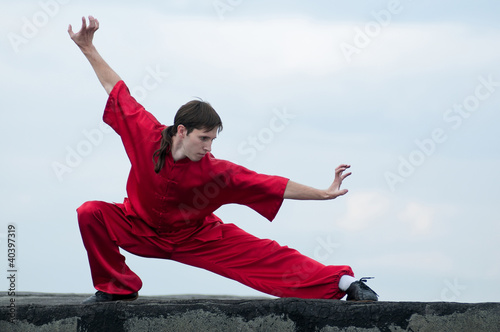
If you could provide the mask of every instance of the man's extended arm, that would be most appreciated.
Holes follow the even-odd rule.
[[[349,191],[346,189],[340,189],[342,182],[347,176],[351,175],[351,172],[344,174],[342,173],[351,166],[343,164],[336,168],[335,174],[335,178],[332,184],[328,189],[324,190],[317,189],[310,187],[291,181],[289,181],[286,187],[284,195],[284,199],[311,200],[325,200],[332,199],[345,194]]]
[[[95,31],[99,28],[99,24],[98,20],[91,16],[89,16],[89,25],[87,26],[85,17],[82,17],[82,27],[80,31],[76,33],[73,32],[71,24],[68,28],[68,32],[72,40],[77,44],[92,66],[99,80],[108,94],[112,91],[113,87],[122,79],[118,75],[104,60],[100,55],[92,42]]]

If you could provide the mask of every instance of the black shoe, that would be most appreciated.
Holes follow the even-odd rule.
[[[346,291],[347,295],[347,301],[378,301],[378,295],[370,288],[365,284],[368,279],[372,279],[372,277],[364,277],[359,280],[352,283]]]
[[[108,302],[121,300],[126,301],[132,301],[138,298],[138,293],[136,292],[127,295],[109,294],[101,291],[97,291],[94,295],[88,298],[81,303],[84,304],[88,304],[102,302]]]

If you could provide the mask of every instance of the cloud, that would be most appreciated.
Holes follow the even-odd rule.
[[[312,21],[302,18],[288,18],[270,19],[261,21],[241,20],[221,23],[211,19],[167,18],[158,17],[151,22],[157,28],[158,40],[169,41],[162,44],[166,54],[191,58],[194,63],[198,62],[233,72],[246,77],[257,77],[261,78],[297,74],[325,76],[334,74],[345,69],[356,68],[377,72],[382,69],[399,68],[393,73],[426,73],[449,68],[462,68],[476,65],[479,57],[481,62],[494,64],[500,53],[500,49],[492,47],[491,40],[499,37],[500,31],[490,31],[472,30],[456,23],[413,24],[393,23],[382,29],[379,35],[372,37],[371,42],[362,48],[349,64],[340,48],[341,44],[347,42],[354,43],[356,28],[366,22],[334,22]],[[471,57],[469,49],[488,50],[488,52],[478,52]]]
[[[376,234],[382,234],[392,232],[402,239],[405,238],[415,240],[422,236],[426,238],[441,236],[448,222],[449,218],[457,215],[457,208],[444,203],[426,202],[410,197],[397,197],[382,192],[365,190],[366,191],[350,192],[346,198],[346,210],[343,216],[337,221],[337,226],[349,231],[356,232],[370,230]]]
[[[414,202],[409,202],[401,212],[399,213],[398,218],[408,224],[413,234],[425,234],[429,233],[432,227],[436,213],[435,209],[429,206],[426,206],[420,203]]]
[[[155,91],[148,91],[145,107],[166,124],[182,102],[197,95],[214,103],[227,125],[214,154],[244,161],[251,169],[285,176],[320,189],[331,184],[333,167],[344,160],[357,168],[344,185],[351,191],[346,196],[330,202],[286,202],[274,223],[268,225],[253,211],[236,206],[220,212],[225,222],[236,222],[258,236],[272,238],[308,250],[310,255],[332,253],[332,264],[345,260],[352,265],[404,276],[417,284],[420,269],[430,279],[440,272],[450,279],[469,277],[484,285],[498,276],[498,210],[494,192],[498,186],[498,158],[494,151],[497,98],[490,100],[445,144],[393,196],[380,175],[391,167],[399,154],[406,154],[414,148],[414,138],[421,139],[442,122],[443,111],[473,92],[478,76],[497,72],[500,53],[498,24],[471,24],[468,19],[443,20],[443,16],[434,16],[425,5],[412,3],[413,8],[396,17],[348,62],[339,47],[342,42],[352,43],[358,29],[367,23],[361,19],[345,21],[371,12],[373,5],[357,6],[355,11],[330,10],[316,6],[323,13],[305,18],[303,4],[243,4],[220,20],[211,2],[177,1],[173,3],[101,2],[70,2],[15,51],[6,37],[1,45],[0,66],[4,79],[0,84],[4,92],[5,174],[10,174],[3,188],[5,220],[19,223],[26,248],[38,246],[53,254],[54,260],[65,261],[68,252],[77,254],[75,266],[82,280],[74,284],[30,277],[43,260],[33,253],[22,257],[26,272],[23,290],[91,291],[86,254],[79,238],[74,208],[86,200],[122,201],[129,164],[117,135],[109,135],[59,184],[50,166],[52,161],[65,161],[68,147],[75,149],[85,137],[81,131],[98,127],[106,97],[91,68],[65,31],[69,22],[79,27],[81,15],[94,14],[102,23],[95,40],[101,54],[132,88],[141,85],[151,67],[170,73]],[[257,136],[268,129],[275,108],[288,110],[296,116],[284,130],[275,135],[251,163],[236,148],[250,136]],[[23,23],[42,10],[40,3],[7,2],[1,6],[8,15],[0,24],[5,37],[10,32],[23,34]],[[477,21],[491,16],[493,11],[476,6]],[[150,260],[144,260],[143,277],[151,277]],[[459,9],[470,19],[471,11],[455,5],[446,18]],[[42,226],[59,231],[41,238]],[[59,242],[45,239],[65,235],[63,252]],[[192,291],[192,285],[181,282],[179,290]],[[424,296],[418,288],[409,290],[420,300]],[[478,276],[474,267],[486,266],[485,272]],[[472,169],[478,170],[474,176],[462,176]],[[379,279],[391,287],[390,276]],[[55,267],[54,274],[68,273]],[[321,240],[333,247],[324,249]],[[241,293],[231,286],[230,293]],[[35,207],[19,209],[29,203]]]
[[[446,254],[439,250],[433,251],[419,251],[413,251],[397,252],[383,255],[371,256],[365,261],[358,263],[365,268],[386,268],[395,271],[401,270],[422,272],[427,271],[434,274],[452,272],[453,264],[453,260]]]
[[[360,192],[351,194],[347,200],[347,210],[345,214],[337,223],[338,226],[351,231],[357,231],[371,227],[374,224],[378,224],[377,220],[388,212],[391,207],[391,202],[386,196],[377,192]]]
[[[183,20],[173,19],[158,21],[158,33],[170,43],[163,45],[167,54],[186,57],[193,63],[199,63],[246,77],[257,77],[262,78],[297,74],[322,75],[336,71],[345,66],[336,47],[336,43],[332,41],[342,28],[331,25],[310,22],[304,19],[276,19],[256,22],[250,20],[221,23],[210,19]],[[177,34],[181,29],[182,35]],[[176,45],[175,49],[170,47]]]

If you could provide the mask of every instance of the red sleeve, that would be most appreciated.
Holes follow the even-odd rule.
[[[143,106],[138,103],[130,94],[129,89],[123,81],[119,81],[114,87],[110,93],[106,106],[103,117],[104,122],[108,124],[120,135],[122,135],[123,131],[127,129],[125,125],[130,122],[133,121],[151,129],[156,129],[156,127],[161,126],[157,119],[150,113],[145,110]]]
[[[274,219],[280,208],[283,202],[285,189],[289,179],[280,176],[261,174],[253,171],[241,166],[225,161],[220,161],[225,163],[226,173],[228,177],[225,181],[228,183],[226,196],[230,203],[242,204],[251,208],[266,218],[270,221]]]
[[[123,81],[119,81],[113,88],[109,96],[104,112],[103,118],[104,122],[111,126],[121,137],[129,158],[133,159],[140,150],[141,142],[150,142],[158,139],[158,134],[165,126],[159,123],[157,119],[150,113],[131,96],[128,88]],[[151,137],[152,133],[156,137]]]

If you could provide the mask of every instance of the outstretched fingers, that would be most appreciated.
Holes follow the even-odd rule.
[[[351,172],[344,173],[349,167],[350,169],[350,165],[346,164],[340,164],[335,170],[335,178],[332,184],[328,190],[330,194],[330,199],[336,198],[336,197],[344,195],[349,191],[346,189],[340,189],[341,186],[344,179],[352,174]]]
[[[87,21],[85,17],[84,15],[82,18],[82,25],[80,30],[76,33],[73,31],[72,26],[70,23],[68,27],[68,32],[70,36],[71,37],[72,37],[78,34],[84,34],[88,32],[92,33],[99,29],[99,21],[95,18],[93,16],[89,16],[88,18],[89,22],[87,27]]]
[[[346,164],[343,164],[339,165],[336,169],[336,171],[340,170],[344,170],[351,167],[349,166],[351,165]]]
[[[351,172],[347,172],[349,173],[342,174],[341,177],[342,180],[351,175],[353,173]]]
[[[71,38],[79,47],[83,49],[92,46],[92,43],[94,34],[99,27],[99,23],[97,19],[92,16],[88,16],[88,24],[84,15],[82,18],[82,25],[80,31],[75,33],[72,28],[71,23],[68,27],[68,32]]]
[[[99,27],[99,23],[97,19],[92,16],[89,16],[89,29],[96,31]]]
[[[352,174],[351,172],[344,174],[342,174],[344,171],[351,167],[351,166],[346,164],[342,164],[338,166],[335,171],[335,175],[341,177],[343,179],[348,176]]]

